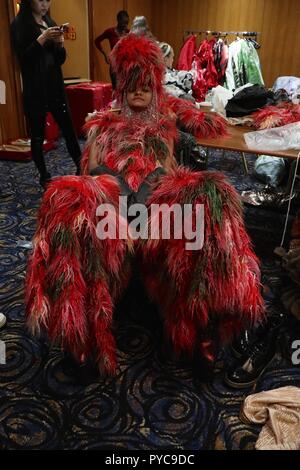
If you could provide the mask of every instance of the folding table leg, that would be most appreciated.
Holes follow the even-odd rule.
[[[285,189],[285,193],[288,194],[290,193],[292,186],[296,169],[296,166],[297,160],[293,160],[290,166],[288,181]]]

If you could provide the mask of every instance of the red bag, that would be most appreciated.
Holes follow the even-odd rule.
[[[47,113],[46,120],[45,135],[45,139],[49,142],[53,142],[59,139],[59,128],[51,113]]]
[[[98,111],[107,108],[112,99],[112,85],[109,83],[92,82],[90,83],[86,83],[75,85],[66,86],[66,90],[70,107],[74,125],[77,135],[81,135],[83,133],[82,128],[85,124],[85,120],[88,114],[96,110]]]

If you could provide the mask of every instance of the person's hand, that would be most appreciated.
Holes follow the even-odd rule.
[[[55,26],[56,27],[51,27],[44,31],[37,39],[37,40],[42,46],[44,45],[46,41],[50,40],[51,41],[58,42],[62,42],[63,33],[60,29],[59,27]]]
[[[64,44],[64,34],[60,29],[60,36],[57,38],[53,39],[55,43],[59,44],[61,46],[65,45]]]

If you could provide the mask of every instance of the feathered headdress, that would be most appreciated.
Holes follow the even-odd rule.
[[[119,102],[122,102],[124,95],[127,90],[133,90],[138,86],[142,86],[149,85],[156,94],[158,99],[162,96],[163,88],[163,78],[165,71],[165,66],[160,48],[154,41],[149,39],[144,36],[137,36],[136,34],[130,33],[119,41],[114,48],[111,54],[111,63],[113,70],[117,77],[117,85],[116,96]]]

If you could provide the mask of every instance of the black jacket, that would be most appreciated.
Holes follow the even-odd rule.
[[[50,101],[55,101],[63,104],[66,100],[61,65],[66,61],[66,53],[65,48],[60,46],[52,41],[48,41],[43,47],[36,40],[41,33],[39,26],[33,22],[25,25],[23,20],[17,16],[11,25],[11,34],[13,45],[18,57],[20,63],[23,83],[23,94],[25,113],[26,115],[38,114],[46,112]],[[48,17],[43,18],[49,27],[57,25]]]

